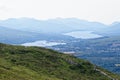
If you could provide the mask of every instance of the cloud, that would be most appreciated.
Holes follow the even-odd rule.
[[[0,19],[14,18],[23,17],[31,17],[39,19],[46,19],[60,17],[65,18],[74,17],[82,19],[85,19],[91,21],[97,21],[105,23],[110,23],[114,21],[120,20],[120,9],[119,11],[120,4],[120,0],[0,0]]]
[[[1,5],[0,8],[0,12],[5,12],[9,10],[9,8],[5,6]]]

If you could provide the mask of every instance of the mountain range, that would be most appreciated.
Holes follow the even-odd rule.
[[[120,26],[120,22],[115,22],[109,25],[107,25],[97,22],[92,22],[84,20],[82,20],[74,18],[70,18],[62,19],[63,18],[44,20],[38,20],[31,18],[19,18],[17,19],[14,18],[6,20],[1,20],[0,23],[0,43],[6,43],[4,44],[0,44],[0,56],[2,56],[0,59],[0,79],[3,80],[57,80],[109,80],[120,79],[119,76],[120,70],[119,66],[115,66],[119,64],[119,54],[120,50],[119,46],[120,40]],[[40,42],[42,41],[46,41],[46,44],[55,43],[66,43],[63,45],[47,46],[47,48],[51,48],[51,49],[47,49],[39,47],[36,47],[18,46],[27,43],[32,44],[30,43],[38,42],[36,41]],[[76,38],[70,35],[64,35],[66,34],[75,33],[76,35],[76,31],[80,35],[84,34],[83,38],[91,34],[91,35],[95,35],[102,36],[97,38],[89,39]],[[69,54],[77,57],[75,57],[71,56],[59,53],[59,52],[65,52],[69,53],[72,52],[75,54]],[[17,46],[8,45],[5,44],[17,44]],[[108,70],[105,70],[95,65],[98,65],[106,69]],[[90,62],[79,59],[77,58],[83,58],[81,59],[89,60]],[[51,50],[52,49],[57,50],[58,52]],[[38,46],[41,43],[37,43]],[[112,73],[117,73],[118,75],[114,74]],[[93,64],[89,63],[92,62]]]
[[[99,34],[106,35],[117,35],[119,33],[120,27],[119,28],[120,24],[119,22],[114,22],[114,23],[110,25],[106,25],[98,22],[91,22],[86,20],[82,20],[75,18],[68,18],[64,19],[60,18],[54,19],[43,20],[39,20],[31,18],[20,18],[16,19],[14,18],[10,18],[12,19],[2,20],[0,22],[0,26],[4,26],[5,27],[14,29],[24,31],[38,33],[57,33],[61,34],[74,31],[92,31]]]
[[[5,27],[1,27],[0,25],[0,42],[3,43],[16,44],[20,44],[28,42],[31,42],[39,40],[49,40],[47,41],[52,40],[57,40],[55,41],[60,40],[67,40],[70,39],[68,40],[74,39],[72,37],[59,34],[50,34],[36,33],[32,32],[22,31],[14,29],[7,28]]]
[[[62,34],[76,31],[92,31],[94,33],[99,34],[103,36],[118,36],[120,33],[120,23],[118,22],[114,22],[114,23],[110,25],[106,25],[98,22],[92,22],[84,20],[82,20],[75,18],[68,18],[64,19],[60,18],[55,19],[43,20],[38,20],[31,18],[20,18],[16,19],[14,18],[10,18],[12,19],[5,20],[1,20],[0,23],[0,37],[1,35],[0,41],[6,43],[24,43],[28,41],[30,42],[38,40],[50,40],[48,39],[55,40],[60,40],[67,39],[65,40],[72,39],[72,37],[64,35]]]
[[[96,31],[100,31],[108,27],[106,26],[108,25],[101,24],[103,23],[95,22],[91,22],[87,21],[74,18],[70,18],[64,19],[60,18],[56,19],[42,20],[38,20],[30,18],[24,18],[14,19],[15,18],[11,19],[0,21],[0,26],[8,27],[9,28],[21,30],[33,32],[42,33],[63,33],[77,30],[81,30]]]

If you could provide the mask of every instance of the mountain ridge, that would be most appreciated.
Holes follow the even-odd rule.
[[[49,33],[47,34],[43,33],[39,33],[35,32],[37,33],[28,31],[23,31],[19,30],[6,27],[0,26],[0,42],[2,43],[17,44],[22,44],[23,43],[36,41],[41,40],[59,40],[63,39],[61,40],[71,39],[69,40],[74,39],[72,37],[63,35],[61,34],[53,34]]]
[[[75,18],[58,19],[40,20],[39,20],[31,18],[19,18],[17,19],[13,18],[11,19],[0,21],[0,25],[3,26],[5,26],[11,28],[20,30],[31,31],[41,33],[49,33],[47,32],[54,33],[64,33],[77,30],[87,30],[92,31],[90,30],[98,31],[98,30],[106,28],[106,25],[98,22],[90,22],[86,20],[82,20]],[[55,31],[58,30],[60,31]]]

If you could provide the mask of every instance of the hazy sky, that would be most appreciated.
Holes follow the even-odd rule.
[[[81,19],[92,21],[97,21],[102,22],[108,24],[109,24],[114,21],[120,21],[120,0],[0,0],[0,19],[15,18],[23,17],[27,17],[41,19],[58,18],[56,17],[66,18],[75,17]]]

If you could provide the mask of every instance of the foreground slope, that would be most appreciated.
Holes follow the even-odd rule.
[[[98,67],[95,69],[94,65],[90,63],[87,61],[81,60],[69,55],[62,54],[58,52],[48,49],[37,47],[32,47],[14,46],[10,45],[0,44],[0,80],[111,80],[111,78],[117,79],[119,80],[119,78],[118,76]]]

